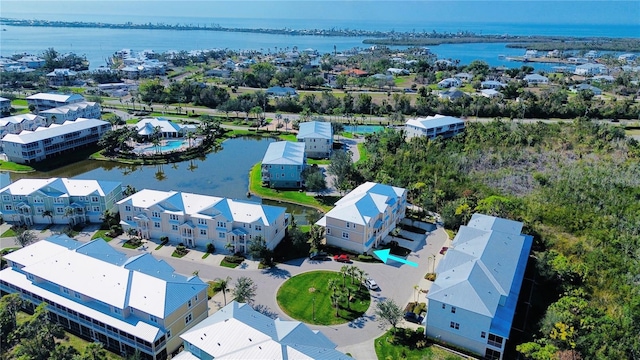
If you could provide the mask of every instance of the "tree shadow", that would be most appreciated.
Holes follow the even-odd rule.
[[[375,315],[369,315],[363,314],[363,316],[359,317],[352,321],[348,323],[348,327],[353,328],[363,328],[367,322],[371,321],[375,321]]]
[[[277,267],[273,267],[262,271],[262,273],[271,277],[279,279],[287,279],[291,277],[291,273],[287,270],[281,269]]]
[[[280,316],[274,311],[273,311],[267,306],[261,304],[253,307],[254,310],[272,319],[276,319]]]

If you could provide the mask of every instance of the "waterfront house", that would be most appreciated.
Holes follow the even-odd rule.
[[[20,63],[17,62],[10,58],[0,56],[0,71],[7,71],[7,69],[11,66],[20,66]]]
[[[335,207],[315,224],[325,227],[326,244],[349,250],[358,253],[366,253],[382,244],[384,239],[405,216],[407,204],[407,191],[402,188],[371,182],[367,182],[357,187],[335,203]]]
[[[548,78],[542,75],[538,74],[529,74],[524,77],[524,81],[526,81],[528,85],[541,84],[547,84],[548,82]]]
[[[584,76],[591,76],[603,74],[607,74],[608,70],[606,66],[602,64],[587,63],[585,64],[575,66],[574,74]]]
[[[170,243],[205,249],[210,242],[218,250],[227,249],[232,252],[247,253],[249,243],[258,236],[265,240],[267,248],[273,250],[284,237],[288,219],[284,208],[252,202],[181,192],[144,189],[118,202],[119,211],[123,230],[134,229],[141,238],[158,240],[165,235]]]
[[[36,69],[40,68],[44,66],[46,62],[45,60],[36,56],[30,55],[26,55],[16,61],[22,66],[32,69]]]
[[[466,226],[461,226],[451,245],[436,269],[437,276],[427,296],[428,306],[425,333],[428,337],[465,349],[486,359],[503,359],[506,342],[509,336],[529,254],[533,240],[532,236],[521,234],[523,223],[475,213]]]
[[[97,143],[104,133],[111,129],[111,124],[105,121],[94,119],[79,118],[75,121],[67,121],[62,124],[53,124],[48,127],[42,127],[38,128],[34,131],[23,131],[19,134],[8,134],[4,136],[0,142],[5,153],[10,161],[18,163],[30,164],[60,155],[64,153],[69,152]]]
[[[290,87],[285,87],[275,86],[267,89],[266,92],[267,95],[279,97],[296,96],[298,95],[295,89],[294,89]]]
[[[139,135],[149,137],[156,133],[157,133],[163,138],[175,138],[184,136],[188,132],[194,130],[191,126],[174,123],[173,121],[161,118],[146,118],[136,122],[136,128]]]
[[[51,72],[46,74],[48,80],[50,85],[55,86],[67,86],[72,85],[75,80],[77,76],[76,72],[66,68],[64,69],[55,69]]]
[[[298,321],[291,321],[271,318],[253,309],[247,304],[233,301],[180,336],[183,341],[183,351],[172,359],[178,360],[213,359],[293,359],[346,360],[352,358],[336,350],[336,345],[318,330],[313,330],[305,324]]]
[[[415,137],[423,137],[425,136],[433,139],[439,136],[446,138],[454,136],[464,131],[465,127],[465,124],[463,120],[455,117],[440,115],[438,114],[434,116],[428,116],[425,118],[415,118],[407,120],[405,124],[405,129],[406,139],[409,140]]]
[[[284,141],[270,143],[261,163],[261,176],[263,184],[269,187],[278,188],[299,188],[303,187],[302,173],[306,166],[305,143],[300,143]]]
[[[47,124],[61,124],[67,121],[74,121],[79,118],[84,118],[99,119],[101,116],[101,107],[99,103],[95,102],[82,101],[38,112],[40,113],[38,114],[47,118]]]
[[[308,158],[330,158],[333,147],[333,132],[331,123],[327,122],[311,121],[313,122],[304,122],[299,124],[299,130],[296,137],[298,142],[301,142],[305,144],[305,153]]]
[[[590,91],[595,95],[602,95],[602,91],[600,88],[593,86],[592,85],[583,83],[584,84],[575,85],[571,87],[570,86],[570,91],[577,93],[581,91]]]
[[[208,285],[196,276],[185,276],[178,274],[165,261],[155,259],[149,252],[129,257],[116,250],[101,238],[84,243],[70,238],[65,235],[55,235],[6,255],[8,267],[0,272],[0,289],[5,293],[17,293],[25,300],[27,309],[32,310],[41,303],[47,303],[51,321],[59,324],[67,331],[102,344],[106,349],[124,357],[132,356],[137,353],[142,359],[165,360],[182,345],[181,334],[206,318],[208,314],[207,295]]]
[[[0,115],[9,114],[11,109],[11,100],[6,98],[0,97]]]
[[[71,104],[80,102],[85,101],[84,97],[78,94],[70,94],[48,93],[37,93],[26,98],[29,107],[34,106],[36,112],[49,109]]]
[[[459,87],[462,85],[462,81],[456,78],[446,78],[437,83],[438,87],[443,88]]]
[[[0,210],[5,221],[13,223],[25,224],[29,226],[35,224],[70,224],[101,223],[105,211],[117,212],[116,202],[122,198],[122,186],[120,182],[61,178],[51,178],[47,179],[21,179],[0,189]]]
[[[24,130],[32,131],[42,126],[46,126],[47,122],[46,118],[38,115],[30,114],[21,114],[8,117],[0,118],[0,139],[9,134],[18,134]]]

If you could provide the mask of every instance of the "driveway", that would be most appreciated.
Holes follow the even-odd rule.
[[[431,261],[440,259],[439,250],[448,240],[446,232],[440,227],[426,235],[426,243],[415,252],[407,256],[408,260],[418,263],[418,268],[394,262],[387,264],[354,262],[353,264],[362,269],[379,284],[380,290],[372,293],[372,304],[363,317],[346,324],[331,326],[321,326],[309,325],[313,329],[320,330],[337,345],[339,350],[350,353],[357,359],[375,359],[373,340],[384,332],[387,327],[381,328],[374,315],[375,302],[389,298],[393,299],[403,309],[407,302],[416,300],[425,301],[424,293],[418,293],[414,287],[427,291],[431,284],[423,278],[432,266]],[[136,250],[122,248],[123,239],[117,238],[108,243],[116,249],[130,256],[148,252],[170,264],[179,274],[190,275],[197,271],[202,279],[207,281],[230,276],[232,285],[237,277],[243,276],[250,277],[257,285],[257,290],[254,308],[268,315],[289,320],[293,320],[282,312],[276,303],[276,293],[281,284],[292,276],[305,272],[317,270],[331,270],[338,271],[344,264],[331,261],[312,261],[308,259],[299,259],[280,264],[275,268],[267,270],[258,270],[255,262],[247,261],[245,267],[232,269],[219,266],[222,254],[214,254],[202,260],[203,251],[191,250],[189,254],[182,259],[171,257],[173,246],[164,246],[156,251],[156,244],[151,242]],[[212,312],[223,305],[222,294],[218,294],[210,302]],[[77,240],[86,241],[90,240],[90,234],[84,232]],[[39,238],[44,238],[51,233],[38,233]],[[400,326],[414,327],[407,323]],[[231,300],[231,296],[227,296],[227,301]]]

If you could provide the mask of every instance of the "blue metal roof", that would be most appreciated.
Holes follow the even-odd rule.
[[[262,164],[281,165],[305,165],[305,147],[304,143],[300,143],[284,141],[270,143],[268,148],[262,160]]]
[[[314,121],[310,122],[304,122],[299,124],[299,130],[296,139],[313,138],[318,138],[331,140],[333,134],[332,132],[331,123],[325,122]]]

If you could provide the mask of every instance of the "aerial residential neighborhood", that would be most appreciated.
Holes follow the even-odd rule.
[[[523,359],[634,359],[639,357],[638,198],[640,191],[640,47],[637,5],[622,1],[554,4],[553,11],[527,1],[474,4],[459,2],[209,2],[146,4],[97,1],[69,4],[11,0],[2,2],[0,58],[0,359],[236,359]],[[22,19],[26,10],[38,10],[30,20]]]

